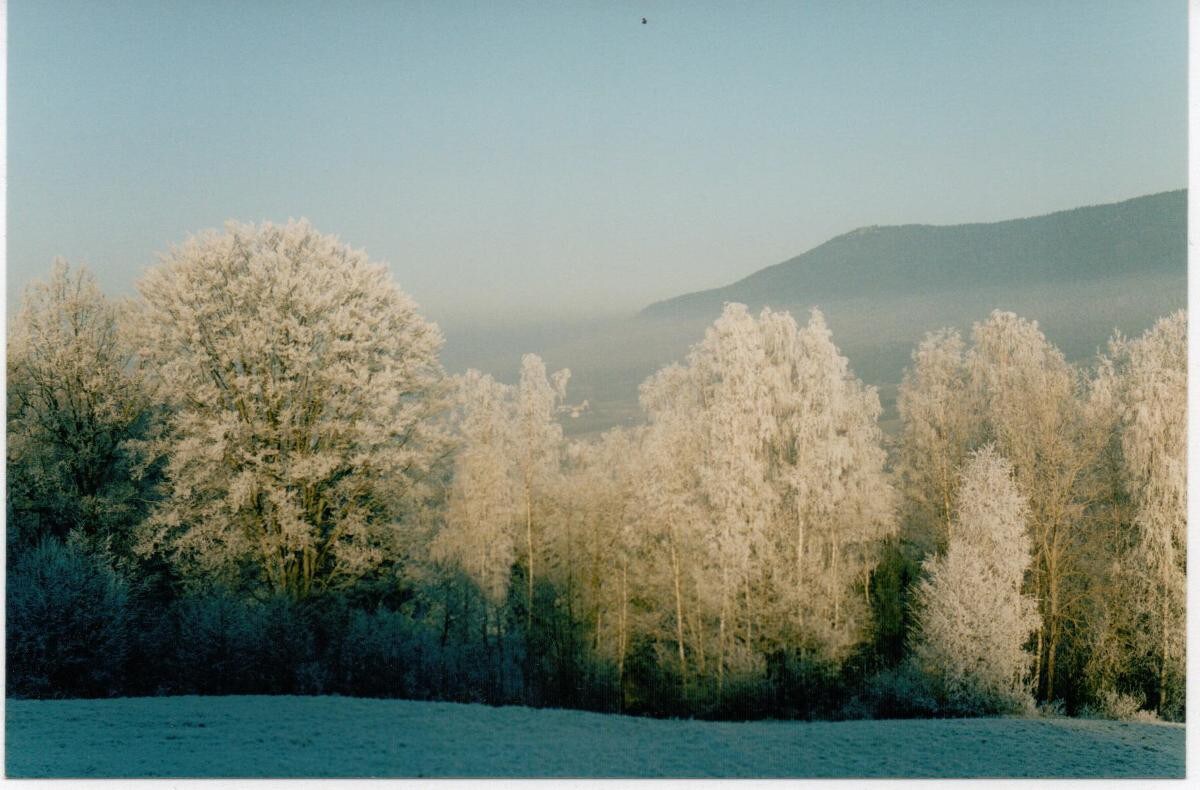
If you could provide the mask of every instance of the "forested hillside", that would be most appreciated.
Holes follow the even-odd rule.
[[[1003,287],[1014,291],[1040,287],[1074,288],[1081,284],[1113,278],[1170,276],[1183,281],[1187,266],[1186,231],[1186,190],[1177,190],[1106,205],[1084,207],[1031,218],[951,226],[912,225],[858,228],[789,260],[761,270],[726,287],[677,297],[648,306],[643,314],[650,317],[691,316],[714,317],[725,302],[743,302],[753,307],[819,303],[852,298],[873,298],[883,302],[912,294],[932,298],[940,292]]]

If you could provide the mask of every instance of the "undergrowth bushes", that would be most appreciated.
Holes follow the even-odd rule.
[[[797,650],[768,655],[762,674],[680,678],[677,665],[659,643],[641,639],[631,644],[622,675],[612,662],[595,658],[548,586],[539,590],[537,615],[533,618],[518,604],[490,608],[458,578],[408,595],[369,601],[329,595],[298,602],[284,596],[249,601],[218,587],[178,594],[164,606],[160,590],[134,589],[100,556],[92,556],[80,541],[50,539],[9,556],[7,693],[13,697],[92,697],[167,694],[325,694],[579,708],[660,717],[692,717],[723,720],[908,718],[1032,713],[1007,707],[996,700],[949,694],[910,657],[894,663],[869,650],[837,664]],[[1152,718],[1142,697],[1107,691],[1080,708],[1079,715],[1124,720]]]
[[[47,538],[17,556],[9,571],[7,585],[7,691],[10,696],[53,697],[106,697],[121,684],[133,634],[128,586],[119,575],[88,554],[77,541]]]

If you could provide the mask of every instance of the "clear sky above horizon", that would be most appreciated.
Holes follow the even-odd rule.
[[[556,318],[632,310],[678,293],[723,285],[863,224],[990,222],[1187,186],[1187,6],[1182,2],[703,3],[699,2],[239,2],[10,0],[8,7],[8,304],[58,256],[90,265],[108,292],[125,294],[158,253],[192,232],[234,220],[301,218],[388,263],[400,285],[441,322]]]

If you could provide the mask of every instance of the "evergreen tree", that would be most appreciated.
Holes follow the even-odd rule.
[[[945,554],[931,558],[925,565],[926,578],[918,585],[917,603],[919,631],[913,652],[926,671],[935,676],[951,707],[967,712],[1019,710],[1032,704],[1028,683],[1034,658],[1024,647],[1037,624],[1036,600],[1022,593],[1023,579],[1031,563],[1031,542],[1025,526],[1026,504],[1013,483],[1011,466],[990,447],[974,452],[962,475],[954,524]]]

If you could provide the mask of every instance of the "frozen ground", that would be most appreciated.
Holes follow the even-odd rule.
[[[467,777],[471,776],[680,777],[1183,777],[1185,727],[1178,725],[1076,720],[1000,719],[882,721],[823,723],[766,722],[738,723],[656,720],[568,711],[332,697],[179,697],[82,701],[8,701],[6,716],[6,770],[9,777],[329,777]]]

